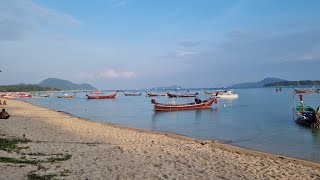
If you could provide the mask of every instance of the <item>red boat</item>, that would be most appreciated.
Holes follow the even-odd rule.
[[[175,94],[167,93],[168,97],[172,98],[185,97],[195,97],[199,94],[198,93],[192,94]]]
[[[94,94],[103,94],[103,92],[99,91],[92,91],[89,93]]]
[[[218,99],[216,98],[210,98],[206,100],[202,101],[196,98],[195,100],[196,101],[192,103],[180,104],[165,104],[156,102],[153,98],[151,101],[154,105],[154,110],[157,111],[171,111],[188,110],[204,109],[208,109],[212,108],[212,104],[214,103],[216,104],[218,103]]]
[[[157,94],[149,92],[146,91],[147,96],[151,97],[158,96],[167,96],[167,93],[159,94]]]
[[[107,95],[101,96],[102,95],[93,96],[85,95],[89,98],[87,99],[115,99],[115,98],[117,94],[118,93],[114,93],[114,94]]]
[[[320,91],[320,89],[302,89],[300,90],[294,89],[294,93],[319,93]]]
[[[141,93],[126,93],[122,91],[123,92],[125,96],[141,96],[143,94]]]

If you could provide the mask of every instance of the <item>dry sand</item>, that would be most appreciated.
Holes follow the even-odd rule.
[[[0,107],[5,108],[13,116],[9,119],[0,121],[0,138],[9,137],[17,137],[22,138],[25,133],[25,137],[33,142],[19,145],[27,148],[17,152],[10,152],[0,151],[0,157],[10,157],[32,159],[45,159],[55,154],[72,155],[69,160],[50,163],[42,163],[37,165],[23,164],[0,163],[0,179],[27,179],[27,174],[32,171],[39,175],[55,174],[57,179],[320,179],[320,164],[286,157],[253,151],[209,141],[202,141],[180,136],[144,130],[128,128],[102,123],[93,122],[16,100],[6,100],[9,105]]]

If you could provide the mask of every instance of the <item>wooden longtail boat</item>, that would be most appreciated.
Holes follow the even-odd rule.
[[[89,93],[94,94],[103,94],[103,92],[99,91],[92,91]]]
[[[316,108],[318,109],[316,110],[309,106],[304,104],[302,99],[302,95],[300,95],[300,104],[296,105],[294,108],[294,112],[296,113],[297,117],[297,122],[303,125],[309,126],[313,128],[320,128],[320,107]]]
[[[204,109],[208,109],[212,108],[212,104],[214,103],[218,103],[218,102],[217,98],[209,98],[209,99],[202,101],[196,100],[197,102],[182,104],[168,104],[160,103],[156,102],[153,98],[151,101],[154,105],[154,110],[157,111],[171,111],[188,110]]]
[[[143,94],[141,93],[126,93],[122,91],[123,92],[125,96],[141,96]]]
[[[65,94],[64,94],[60,96],[57,96],[57,98],[75,98],[76,96],[76,94],[71,95]]]
[[[114,99],[116,97],[117,93],[115,93],[113,94],[101,96],[101,95],[92,96],[86,95],[88,99]]]
[[[147,96],[151,97],[158,96],[167,96],[167,93],[159,94],[148,92],[146,91]]]
[[[320,89],[300,89],[302,90],[293,89],[294,91],[294,93],[319,93],[320,91]]]
[[[186,97],[195,97],[199,94],[198,93],[192,94],[175,94],[167,93],[168,97],[172,98],[176,98],[181,97],[181,98]]]
[[[209,92],[204,90],[204,94],[217,95],[219,95],[224,93],[227,91],[215,91]]]

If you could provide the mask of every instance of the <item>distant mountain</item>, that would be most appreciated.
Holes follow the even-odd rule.
[[[229,87],[227,88],[231,88],[235,89],[240,88],[238,89],[243,88],[259,88],[263,87],[267,84],[279,82],[288,81],[286,80],[275,78],[266,78],[261,81],[257,82],[251,82],[236,84]]]
[[[41,86],[55,88],[62,90],[84,90],[84,89],[88,90],[97,89],[89,84],[76,84],[69,81],[55,78],[49,78],[44,80],[40,83],[38,84]]]
[[[182,87],[178,85],[179,86],[175,85],[171,85],[173,86],[163,87],[155,87],[151,89],[160,89],[158,90],[163,89],[178,89],[176,88],[181,89],[182,89]]]
[[[320,81],[318,80],[303,80],[299,81],[288,81],[278,82],[266,84],[265,87],[269,87],[282,86],[320,86]]]

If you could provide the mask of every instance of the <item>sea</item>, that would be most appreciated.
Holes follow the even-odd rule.
[[[296,122],[296,117],[293,111],[294,105],[300,102],[297,94],[293,94],[292,88],[282,88],[282,92],[276,92],[274,88],[257,88],[253,89],[236,89],[232,91],[238,94],[240,98],[234,99],[219,99],[218,104],[213,104],[212,109],[179,111],[173,112],[156,112],[150,99],[154,99],[158,102],[165,103],[172,102],[179,103],[194,102],[194,98],[147,97],[144,90],[136,91],[144,94],[141,96],[125,96],[120,92],[115,99],[105,99],[89,100],[85,97],[90,92],[77,92],[77,97],[69,99],[56,97],[63,92],[55,92],[52,97],[44,98],[37,98],[21,99],[27,102],[58,111],[62,111],[86,119],[129,127],[138,128],[181,135],[203,140],[217,140],[224,143],[249,149],[275,154],[281,156],[287,156],[316,162],[320,162],[320,130],[314,130],[309,127],[303,126]],[[304,103],[316,109],[320,104],[320,93],[313,93],[311,94],[303,94]],[[203,100],[211,97],[211,95],[204,94],[202,89],[193,89],[189,93],[199,92],[198,97]],[[116,91],[105,90],[103,94],[110,94]],[[161,93],[164,91],[154,90],[147,90],[156,93]],[[170,91],[173,93],[184,93],[181,89],[180,92]],[[213,88],[206,91],[215,91]],[[127,90],[126,93],[134,92]]]

